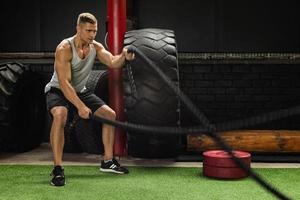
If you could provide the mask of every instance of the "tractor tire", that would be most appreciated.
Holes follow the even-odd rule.
[[[137,56],[135,59],[126,65],[126,71],[124,74],[124,89],[125,111],[128,122],[133,123],[156,126],[178,126],[180,122],[180,100],[162,80],[155,71],[150,68],[142,59]],[[179,87],[179,79],[177,53],[175,37],[174,32],[170,30],[158,29],[142,29],[130,31],[125,34],[124,47],[133,46],[145,54],[151,60]],[[164,135],[156,133],[149,134],[145,134],[141,132],[133,131],[129,131],[127,137],[128,141],[128,154],[133,157],[150,158],[169,158],[178,156],[181,149],[181,137],[177,135]]]
[[[24,152],[32,149],[40,145],[44,137],[44,130],[46,111],[45,99],[43,91],[43,84],[36,84],[43,81],[43,77],[37,73],[31,72],[22,64],[15,62],[8,63],[4,63],[0,64],[0,152]]]
[[[75,126],[75,133],[83,151],[87,153],[94,154],[102,154],[104,151],[102,140],[102,124],[98,122],[90,120],[79,119],[76,125]],[[92,92],[97,96],[101,98],[104,102],[108,102],[108,72],[105,70],[93,70],[91,73],[86,86],[88,90]]]

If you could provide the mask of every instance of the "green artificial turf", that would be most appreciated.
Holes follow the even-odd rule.
[[[65,187],[54,187],[49,184],[50,176],[51,166],[38,166],[0,165],[0,200],[12,200],[16,199],[27,200],[32,199],[39,200],[48,199],[75,200],[80,199],[85,200],[89,199],[94,200],[98,199],[109,200],[121,200],[125,199],[132,200],[146,200],[150,199],[157,200],[186,200],[197,200],[201,199],[206,200],[212,199],[229,200],[254,200],[277,199],[257,185],[252,179],[248,178],[240,180],[219,180],[203,177],[201,168],[159,168],[129,167],[130,174],[126,175],[119,175],[100,172],[98,167],[86,166],[66,166],[65,171],[67,183]],[[293,199],[300,199],[300,169],[255,169],[258,173],[286,194]]]

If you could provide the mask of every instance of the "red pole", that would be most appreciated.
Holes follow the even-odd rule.
[[[110,52],[114,55],[121,53],[123,46],[124,35],[126,30],[126,0],[107,0],[107,10],[108,32],[108,48]],[[123,88],[122,69],[109,69],[109,104],[111,108],[115,111],[117,116],[117,120],[124,121],[125,118],[124,115]],[[127,154],[126,136],[123,130],[116,128],[115,133],[114,154],[117,156],[123,156]]]

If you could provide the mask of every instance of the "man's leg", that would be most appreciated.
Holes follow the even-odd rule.
[[[108,160],[113,158],[113,148],[114,144],[115,128],[112,126],[105,124],[103,124],[102,129],[102,140],[104,147],[104,160]],[[115,112],[108,106],[106,105],[104,105],[95,111],[95,115],[98,116],[111,120],[115,120],[116,116]]]
[[[53,176],[51,183],[52,184],[56,186],[61,186],[65,185],[65,179],[63,170],[62,165],[62,160],[64,144],[64,128],[66,123],[68,111],[66,107],[62,106],[55,106],[50,111],[53,117],[53,120],[50,133],[50,141],[53,153],[54,161],[54,168],[51,175]]]
[[[54,159],[54,166],[58,166],[57,165],[61,166],[62,164],[62,159],[64,144],[64,128],[66,123],[68,111],[66,107],[62,106],[57,106],[51,109],[51,111],[52,117],[53,115],[53,120],[50,133],[50,141],[53,153]]]
[[[121,174],[126,174],[130,172],[127,169],[123,167],[114,159],[113,154],[114,140],[115,132],[115,128],[112,126],[105,124],[103,124],[102,131],[102,139],[104,147],[104,159],[101,163],[101,165],[100,170],[104,172],[111,172]],[[98,116],[111,120],[115,120],[116,116],[115,112],[108,106],[104,105],[95,111],[95,115]]]

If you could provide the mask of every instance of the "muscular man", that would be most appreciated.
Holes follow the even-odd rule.
[[[47,102],[47,106],[53,120],[51,128],[50,139],[52,149],[54,158],[54,168],[51,174],[52,175],[51,184],[57,186],[65,185],[65,179],[64,170],[62,166],[62,159],[64,144],[64,128],[67,118],[68,110],[72,105],[76,107],[80,117],[88,120],[90,113],[112,120],[115,120],[116,115],[114,111],[95,95],[87,90],[85,86],[94,63],[96,57],[105,65],[112,68],[120,68],[124,65],[125,59],[130,60],[134,59],[134,54],[128,52],[124,48],[121,54],[114,56],[104,48],[102,44],[94,40],[97,32],[97,20],[91,13],[81,13],[78,17],[76,29],[77,33],[73,36],[64,40],[57,46],[55,54],[54,72],[50,82],[46,85],[45,90]],[[121,166],[113,156],[114,132],[114,127],[103,124],[102,133],[102,141],[104,145],[104,156],[101,162],[100,170],[104,172],[112,172],[122,174],[128,173],[127,169]]]

